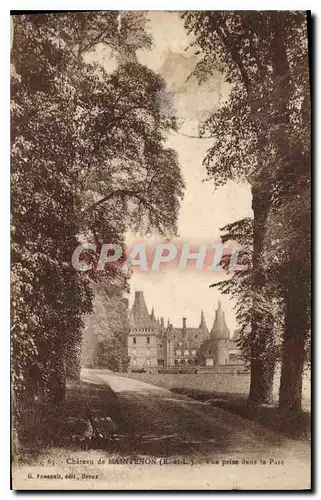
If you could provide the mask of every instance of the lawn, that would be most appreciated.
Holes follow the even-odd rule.
[[[250,382],[250,374],[244,374],[238,375],[213,373],[195,374],[120,374],[165,388],[177,393],[185,395],[199,401],[208,401],[209,403],[241,416],[245,419],[255,421],[288,437],[295,439],[310,439],[310,380],[308,376],[304,378],[303,389],[303,412],[281,412],[276,405],[255,407],[247,404],[247,398]],[[275,377],[274,390],[274,398],[276,404],[280,379],[278,372]]]
[[[138,379],[171,390],[193,390],[212,393],[219,395],[226,394],[230,395],[245,396],[248,394],[250,385],[250,373],[236,375],[234,374],[213,373],[185,374],[146,374],[148,373],[132,374],[120,374],[120,375]],[[306,412],[310,410],[310,378],[308,375],[304,378],[303,385],[303,408]],[[281,373],[277,372],[275,377],[273,394],[276,402],[277,400]]]
[[[229,374],[217,374],[213,373],[195,374],[165,374],[132,373],[128,374],[120,374],[120,375],[138,379],[170,390],[175,389],[182,389],[207,391],[220,393],[237,394],[245,394],[248,392],[250,379],[248,374],[237,375]]]

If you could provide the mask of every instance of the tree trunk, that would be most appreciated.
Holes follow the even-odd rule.
[[[252,358],[251,363],[251,377],[250,390],[248,400],[249,402],[257,404],[268,404],[272,402],[272,395],[274,375],[275,367],[275,363],[267,364],[265,360],[258,359]]]
[[[287,268],[282,278],[282,282],[284,289],[285,315],[285,324],[283,342],[281,380],[279,396],[279,407],[283,409],[299,411],[301,407],[302,391],[302,382],[305,359],[305,345],[309,329],[309,318],[308,320],[310,275],[309,265],[305,265],[310,259],[308,247],[306,257],[299,261],[293,256],[295,249],[290,247],[288,251],[288,258],[292,265]],[[275,107],[277,113],[279,125],[277,139],[279,154],[282,159],[283,175],[289,171],[288,175],[298,175],[297,167],[292,173],[291,160],[287,157],[292,148],[288,143],[288,139],[290,123],[289,116],[289,99],[291,87],[289,64],[283,30],[276,29],[271,41],[272,56],[271,61],[274,73],[275,87]],[[296,158],[293,158],[292,163],[296,168]],[[293,247],[298,244],[294,241]],[[290,161],[290,168],[287,167]]]
[[[269,192],[262,187],[254,184],[252,187],[252,206],[254,214],[253,255],[253,303],[251,333],[251,380],[248,401],[255,404],[270,403],[272,400],[273,382],[275,367],[275,360],[273,350],[273,318],[269,315],[262,313],[259,306],[260,296],[264,293],[265,277],[263,262],[263,252],[265,232],[270,200]]]
[[[305,360],[305,345],[309,329],[308,319],[309,295],[298,276],[292,275],[297,278],[296,283],[291,281],[286,288],[284,295],[285,303],[285,327],[283,343],[281,379],[279,397],[279,407],[284,410],[300,411],[302,398],[302,383]]]
[[[63,349],[58,347],[56,356],[51,360],[52,365],[51,372],[51,378],[49,388],[49,399],[51,407],[50,410],[58,414],[60,413],[65,400],[66,376],[66,368],[64,356]]]
[[[74,345],[69,347],[68,349],[66,367],[66,378],[69,380],[78,381],[80,380],[81,368],[81,346],[77,344]]]

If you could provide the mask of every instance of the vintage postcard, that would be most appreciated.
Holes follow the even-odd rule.
[[[310,221],[310,145],[309,12],[299,11],[114,11],[11,12],[11,285],[12,489],[23,490],[311,490],[310,435],[310,348],[311,306]]]

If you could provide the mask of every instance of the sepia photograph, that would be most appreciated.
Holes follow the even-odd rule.
[[[311,214],[311,80],[312,20],[310,11],[288,10],[90,10],[86,11],[12,11],[10,17],[11,287],[10,328],[11,350],[11,486],[12,490],[204,491],[311,491]]]

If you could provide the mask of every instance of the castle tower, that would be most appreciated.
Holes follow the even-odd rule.
[[[142,291],[135,291],[135,298],[134,303],[132,307],[132,313],[135,320],[136,326],[141,325],[146,327],[151,325],[150,316],[149,316],[147,307],[145,301],[144,296]]]
[[[215,318],[210,334],[211,338],[222,339],[230,339],[230,333],[226,324],[225,318],[225,314],[222,308],[221,302],[219,299],[218,303],[218,307],[216,311]]]
[[[210,333],[210,338],[202,343],[199,354],[200,361],[206,364],[206,366],[216,366],[229,364],[230,333],[226,324],[224,312],[220,300],[216,311],[214,323]]]
[[[134,303],[130,312],[130,325],[131,327],[128,338],[128,355],[130,358],[129,368],[133,370],[139,370],[154,371],[157,367],[158,363],[157,356],[158,331],[156,322],[151,317],[148,312],[143,293],[142,291],[135,291],[135,298]]]
[[[229,360],[229,347],[230,333],[225,320],[225,314],[222,308],[221,301],[219,300],[212,329],[211,328],[210,336],[214,350],[216,360],[216,364],[221,365],[228,364]]]

